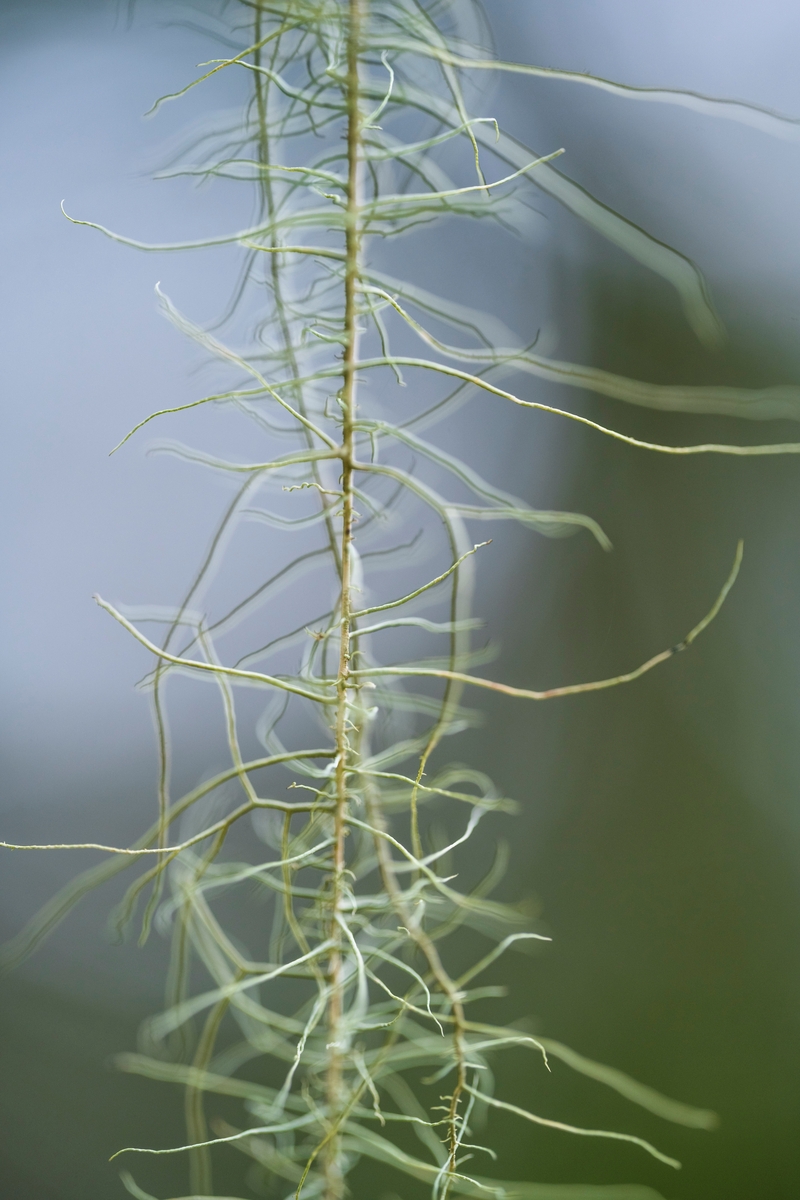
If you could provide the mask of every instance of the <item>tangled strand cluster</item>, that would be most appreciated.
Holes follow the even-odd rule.
[[[177,611],[126,615],[97,599],[156,659],[149,677],[160,751],[159,818],[132,848],[97,847],[114,853],[53,900],[18,939],[11,956],[26,954],[85,892],[130,865],[145,864],[115,914],[124,927],[144,900],[143,939],[155,921],[174,941],[167,1009],[147,1024],[143,1053],[122,1057],[123,1069],[185,1086],[188,1145],[138,1153],[189,1154],[192,1197],[212,1195],[212,1148],[226,1143],[250,1157],[277,1193],[340,1200],[353,1167],[366,1156],[430,1185],[434,1200],[452,1195],[530,1198],[544,1194],[535,1184],[495,1183],[483,1176],[475,1136],[492,1109],[565,1132],[630,1141],[670,1166],[675,1161],[634,1135],[566,1126],[495,1097],[490,1056],[509,1047],[534,1051],[544,1073],[549,1053],[669,1120],[706,1129],[714,1116],[671,1101],[553,1041],[470,1018],[473,1003],[498,993],[478,981],[501,953],[537,935],[519,910],[487,898],[503,869],[501,857],[472,890],[456,888],[450,863],[486,814],[512,808],[479,770],[431,764],[440,741],[470,725],[461,697],[467,684],[536,700],[627,683],[689,645],[715,616],[738,572],[742,549],[714,607],[683,641],[616,678],[535,692],[472,675],[484,653],[471,645],[470,595],[476,552],[470,523],[510,519],[550,537],[585,529],[606,549],[605,533],[587,515],[533,510],[427,439],[427,430],[476,394],[579,421],[634,446],[665,454],[798,452],[800,445],[671,447],[644,442],[500,387],[501,378],[518,371],[652,407],[765,416],[797,414],[798,390],[660,387],[540,356],[487,315],[436,296],[380,267],[386,241],[439,218],[515,223],[533,186],[541,188],[674,285],[697,336],[711,343],[722,335],[702,280],[690,262],[596,202],[551,165],[561,150],[538,157],[499,130],[491,116],[471,116],[464,77],[491,69],[566,77],[625,96],[714,108],[707,97],[629,89],[603,80],[495,62],[475,5],[444,0],[242,0],[242,24],[228,12],[228,31],[242,51],[214,62],[193,87],[223,70],[248,72],[252,89],[243,122],[205,132],[192,145],[194,160],[166,173],[244,180],[257,191],[259,212],[251,227],[223,237],[166,246],[145,245],[96,226],[120,242],[157,251],[238,243],[246,256],[232,311],[257,286],[263,312],[247,350],[234,350],[159,298],[166,316],[230,373],[226,388],[183,407],[226,406],[247,419],[256,461],[238,462],[170,443],[169,449],[237,484],[201,569]],[[172,794],[166,692],[173,675],[186,673],[212,680],[219,692],[231,764],[176,800]],[[216,612],[209,596],[245,526],[254,522],[292,536],[298,555]],[[253,953],[219,915],[217,900],[254,891],[272,901],[272,922]],[[250,1122],[239,1129],[206,1121],[208,1093],[241,1098]],[[441,943],[461,926],[479,934],[478,959],[457,973]],[[442,804],[459,831],[439,842],[420,822],[420,809]],[[398,596],[381,579],[437,555],[437,565]],[[308,748],[287,748],[283,739],[303,728],[304,710],[321,730]],[[773,132],[785,119],[741,104],[733,114]],[[275,628],[271,614],[287,590],[297,617],[293,628]],[[264,1084],[238,1077],[237,1069],[257,1056],[269,1058]],[[242,862],[223,854],[247,817]],[[161,642],[144,636],[141,618],[167,622]],[[441,648],[428,657],[407,657],[430,634]],[[270,697],[251,723],[248,697]],[[127,1171],[122,1177],[131,1195],[148,1198]],[[198,991],[191,964],[200,962],[208,982]],[[253,832],[271,851],[256,862]],[[280,799],[288,775],[296,799]],[[627,1187],[618,1196],[655,1195]]]

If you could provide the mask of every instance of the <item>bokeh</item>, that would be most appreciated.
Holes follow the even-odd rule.
[[[509,1178],[644,1183],[680,1200],[792,1200],[797,1193],[800,1050],[800,746],[796,695],[800,669],[800,466],[795,458],[662,460],[541,417],[472,406],[450,431],[450,447],[535,505],[589,512],[609,534],[615,549],[606,555],[587,537],[549,542],[503,531],[480,583],[476,611],[488,614],[498,678],[533,687],[617,674],[679,640],[711,604],[744,537],[745,565],[725,611],[692,650],[626,689],[529,708],[492,698],[482,727],[455,751],[488,771],[521,806],[521,817],[494,827],[512,846],[503,894],[525,897],[555,940],[545,952],[504,962],[508,1015],[679,1098],[720,1113],[715,1133],[665,1129],[615,1096],[555,1065],[546,1092],[536,1076],[535,1101],[551,1117],[649,1136],[685,1163],[677,1177],[619,1147],[498,1124],[495,1140]],[[4,299],[0,321],[4,345],[2,839],[15,842],[134,839],[154,809],[155,752],[147,701],[134,690],[143,657],[90,601],[95,590],[120,603],[174,602],[201,553],[225,493],[184,466],[146,453],[147,438],[109,459],[108,450],[146,412],[195,398],[204,363],[155,312],[156,280],[200,322],[218,315],[236,278],[234,255],[141,256],[66,223],[58,208],[154,241],[205,234],[248,222],[247,189],[150,180],[188,127],[244,100],[244,80],[225,78],[143,122],[154,97],[191,79],[196,62],[212,57],[221,5],[9,2],[0,7]],[[798,381],[800,138],[783,140],[682,109],[627,102],[561,82],[515,80],[487,86],[487,109],[540,153],[564,145],[563,170],[605,203],[697,261],[729,335],[715,352],[699,346],[668,286],[609,247],[544,195],[522,238],[492,234],[465,257],[454,235],[432,248],[422,235],[410,250],[422,281],[488,309],[556,355],[657,382],[763,384]],[[71,1200],[124,1194],[107,1156],[123,1144],[175,1145],[182,1139],[180,1100],[168,1090],[114,1072],[111,1056],[135,1044],[137,1023],[161,1002],[166,946],[110,945],[103,927],[114,889],[92,896],[26,967],[2,980],[2,1194]],[[793,61],[800,16],[787,2],[642,5],[626,0],[487,0],[500,54],[619,79],[747,99],[800,117],[800,87]],[[797,425],[655,413],[529,381],[528,391],[644,439],[672,442],[797,440]],[[3,853],[1,930],[5,938],[90,858]],[[190,702],[176,734],[188,746],[209,736],[212,713]],[[500,1067],[510,1100],[532,1100],[525,1059]],[[378,1172],[356,1184],[365,1198],[393,1191]]]

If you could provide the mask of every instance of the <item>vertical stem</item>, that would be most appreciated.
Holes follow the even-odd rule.
[[[359,59],[361,29],[363,18],[363,0],[347,0],[347,65],[346,90],[347,122],[347,199],[343,383],[340,396],[342,410],[341,477],[342,505],[340,635],[335,738],[336,752],[334,838],[334,862],[331,893],[331,936],[336,942],[329,961],[330,997],[328,1016],[329,1055],[327,1073],[327,1095],[329,1118],[333,1122],[343,1107],[342,980],[341,909],[346,860],[345,849],[348,776],[350,765],[350,693],[352,549],[354,515],[353,466],[355,444],[356,388],[359,337],[357,303],[357,285],[360,269],[361,149]],[[339,1137],[334,1135],[328,1146],[325,1160],[326,1200],[340,1200],[345,1190],[341,1167]]]
[[[456,1065],[456,1077],[451,1094],[440,1098],[447,1101],[447,1125],[448,1157],[440,1194],[440,1200],[447,1200],[453,1175],[456,1171],[458,1147],[462,1137],[460,1106],[467,1080],[466,1038],[466,1021],[462,996],[444,967],[435,944],[419,924],[415,922],[405,903],[402,891],[397,882],[392,857],[386,842],[380,835],[386,825],[379,805],[368,786],[365,799],[368,821],[378,833],[373,840],[383,883],[394,909],[411,939],[415,942],[426,959],[430,973],[449,1000],[453,1022],[453,1048]]]
[[[297,379],[301,374],[293,342],[292,331],[287,315],[281,276],[282,269],[281,256],[272,252],[268,257],[276,313],[287,357],[290,379]],[[258,160],[267,168],[271,162],[271,141],[268,123],[268,83],[262,75],[255,72],[255,94],[258,123]],[[326,532],[337,570],[339,570],[339,549],[333,517],[333,507],[320,489],[319,498],[324,514]],[[263,207],[272,223],[277,211],[271,175],[267,169],[261,177],[260,186]],[[263,16],[260,3],[256,8],[254,24],[254,42],[257,48],[254,54],[254,64],[259,68],[262,58],[261,45],[263,26]],[[302,387],[297,387],[294,402],[302,416],[307,415]],[[318,463],[311,462],[312,477],[321,490],[322,480]],[[313,438],[308,428],[303,426],[302,433],[309,448],[313,447]],[[277,37],[273,49],[273,65],[277,58],[281,39]],[[274,233],[270,237],[271,248],[278,248],[278,235]]]

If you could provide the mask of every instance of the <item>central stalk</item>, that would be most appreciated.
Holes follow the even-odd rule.
[[[361,249],[361,129],[359,59],[364,0],[348,0],[346,103],[347,107],[347,166],[346,246],[343,381],[340,397],[342,410],[341,477],[342,502],[340,632],[335,739],[336,749],[334,840],[330,935],[334,942],[329,964],[330,998],[328,1016],[329,1057],[327,1075],[327,1097],[330,1122],[336,1123],[346,1101],[343,1091],[342,996],[342,896],[346,861],[345,848],[348,776],[351,754],[350,694],[353,684],[350,675],[352,620],[352,540],[355,514],[353,468],[355,444],[354,434],[359,336],[357,297]],[[326,1158],[326,1200],[339,1200],[345,1192],[338,1136],[334,1135],[329,1142]]]

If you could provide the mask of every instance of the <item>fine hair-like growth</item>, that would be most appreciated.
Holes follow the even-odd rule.
[[[157,819],[133,847],[94,847],[109,854],[50,902],[6,951],[10,962],[24,957],[89,889],[129,867],[138,872],[114,918],[123,928],[143,905],[142,939],[154,924],[173,938],[167,1005],[144,1029],[142,1053],[122,1056],[122,1069],[184,1087],[188,1145],[136,1152],[187,1155],[191,1197],[213,1196],[212,1160],[222,1144],[251,1158],[255,1184],[273,1195],[340,1200],[356,1163],[372,1159],[430,1187],[432,1197],[557,1198],[559,1187],[491,1180],[491,1114],[565,1133],[623,1140],[672,1167],[675,1160],[633,1134],[570,1126],[506,1102],[493,1091],[492,1058],[509,1050],[527,1053],[544,1079],[552,1056],[668,1120],[709,1129],[714,1115],[673,1101],[551,1040],[474,1018],[475,1003],[492,999],[491,966],[501,954],[538,936],[521,910],[488,896],[504,867],[500,858],[473,890],[461,890],[451,862],[486,814],[512,808],[481,771],[440,760],[441,741],[470,725],[465,690],[492,689],[529,703],[628,683],[689,646],[717,614],[740,568],[741,544],[716,603],[683,641],[614,678],[541,690],[517,689],[472,673],[482,654],[471,646],[470,586],[486,540],[476,541],[476,523],[510,519],[549,537],[583,530],[607,549],[606,535],[588,515],[532,509],[429,440],[429,430],[470,398],[559,414],[647,453],[795,454],[800,444],[667,446],[645,443],[573,413],[521,397],[504,384],[516,372],[660,409],[771,417],[800,412],[799,390],[662,387],[544,357],[488,315],[437,296],[382,267],[383,243],[440,218],[468,222],[471,239],[485,222],[513,223],[531,188],[542,189],[675,288],[694,332],[709,345],[723,334],[694,264],[591,198],[553,165],[561,150],[537,155],[501,131],[490,114],[472,111],[471,79],[494,70],[559,78],[633,99],[679,104],[778,133],[794,123],[766,110],[687,93],[628,88],[605,80],[494,60],[479,10],[470,0],[244,0],[221,10],[237,52],[214,62],[184,92],[223,71],[247,72],[250,94],[242,119],[203,131],[176,172],[240,180],[258,194],[258,215],[249,228],[204,241],[154,247],[93,227],[138,249],[196,249],[228,243],[242,247],[244,269],[228,320],[260,307],[245,349],[193,323],[160,294],[164,314],[227,373],[223,387],[183,407],[225,406],[247,423],[251,457],[238,461],[172,444],[169,449],[228,480],[232,495],[199,571],[177,609],[125,615],[98,597],[98,603],[153,655],[149,677],[160,761]],[[183,796],[172,795],[166,693],[178,673],[217,688],[230,761]],[[251,586],[234,597],[219,584],[251,523],[266,525],[297,548],[277,571],[252,563]],[[215,1093],[243,1101],[240,1128],[206,1117],[207,1098]],[[447,940],[461,926],[475,931],[472,964],[454,968]],[[651,1188],[602,1188],[605,1199],[646,1200]],[[242,916],[254,893],[272,906],[269,922]],[[292,597],[293,627],[274,623],[278,594]],[[439,839],[424,809],[445,813],[451,833]],[[236,1072],[263,1057],[262,1083]],[[121,1177],[132,1196],[150,1199],[127,1169]],[[598,1194],[589,1185],[564,1190],[572,1200]],[[404,565],[405,587],[380,582]],[[142,632],[143,621],[163,623],[163,637]]]

